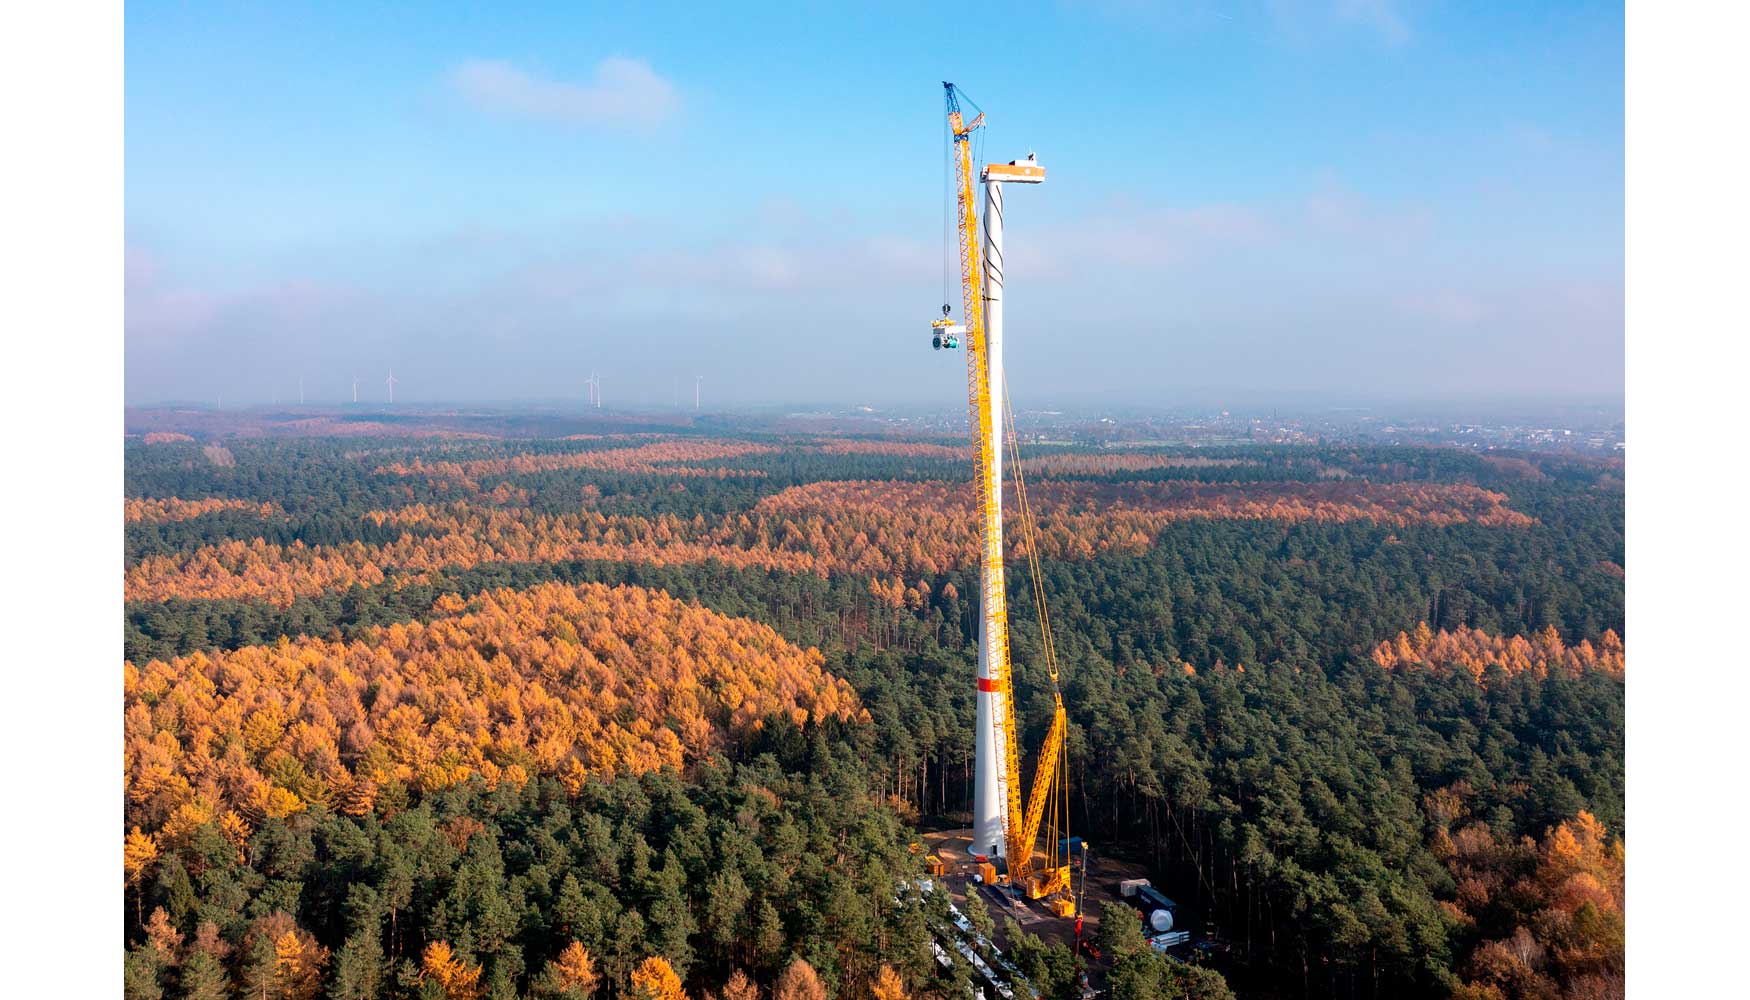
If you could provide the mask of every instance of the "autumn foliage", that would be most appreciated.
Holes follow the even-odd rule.
[[[708,462],[776,452],[775,446],[741,441],[657,441],[636,447],[546,454],[539,453],[461,462],[440,461],[428,463],[417,457],[410,463],[394,463],[379,468],[377,472],[442,480],[454,480],[477,487],[482,477],[522,475],[563,470],[598,470],[629,473],[719,477],[761,475],[759,471],[696,467],[687,463]]]
[[[594,960],[582,943],[574,940],[547,967],[546,972],[549,980],[556,992],[586,995],[592,994],[600,983]]]
[[[1477,941],[1461,968],[1468,982],[1455,994],[1468,1000],[1523,1000],[1570,997],[1606,998],[1623,996],[1624,954],[1625,854],[1623,840],[1612,837],[1591,813],[1584,811],[1548,830],[1538,842],[1527,836],[1516,841],[1499,837],[1487,823],[1469,817],[1470,786],[1463,782],[1428,794],[1425,807],[1434,826],[1434,852],[1444,859],[1457,885],[1456,900],[1445,904],[1451,917]]]
[[[1532,522],[1506,506],[1506,496],[1463,485],[1292,483],[1230,484],[1062,481],[1035,484],[1027,493],[1036,514],[1040,554],[1059,559],[1088,558],[1105,550],[1142,551],[1167,524],[1186,519],[1226,519],[1443,525],[1461,523],[1518,526]],[[780,548],[830,554],[835,568],[868,573],[930,573],[975,564],[980,531],[972,489],[956,482],[828,481],[793,487],[761,501],[754,510],[784,527],[776,542]],[[1012,551],[1021,552],[1017,532],[1009,532]],[[1004,504],[1012,518],[1015,503]]]
[[[760,545],[735,545],[731,539],[742,534],[746,516],[708,523],[702,518],[610,516],[587,510],[561,515],[536,515],[521,509],[496,509],[461,504],[435,509],[421,505],[367,515],[375,522],[438,529],[439,534],[406,534],[393,543],[377,546],[356,543],[329,547],[232,541],[172,556],[153,556],[142,559],[126,571],[125,588],[129,601],[160,601],[172,598],[231,598],[289,605],[297,597],[360,585],[371,586],[391,578],[416,579],[435,569],[463,569],[491,562],[551,562],[592,559],[665,565],[715,560],[729,565],[794,572],[825,571],[826,565],[807,553]]]
[[[884,964],[879,967],[876,979],[871,985],[871,1000],[907,1000],[907,994],[901,979],[891,966]]]
[[[833,440],[781,424],[771,437],[738,441],[667,434],[532,436],[604,423],[506,420],[495,441],[276,442],[201,432],[202,444],[128,448],[122,863],[128,1000],[225,997],[697,997],[707,1000],[937,997],[961,987],[929,962],[929,927],[895,891],[917,868],[911,826],[963,814],[971,789],[978,530],[967,451],[954,441]],[[1229,448],[1172,455],[1090,448],[1024,459],[1038,531],[1029,542],[1011,519],[1008,555],[1037,546],[1058,642],[1077,645],[1066,709],[1093,744],[1076,752],[1082,835],[1181,873],[1204,922],[1229,929],[1249,987],[1278,995],[1604,998],[1620,993],[1622,790],[1622,553],[1619,497],[1557,459],[1479,463],[1477,455],[1367,446],[1348,451]],[[1059,952],[1015,934],[1013,957],[1043,996],[1074,996],[1074,969]],[[1201,993],[1134,963],[1104,982],[1117,998]],[[1034,669],[1038,595],[1014,612],[1017,662]],[[708,601],[717,613],[651,590],[580,582],[633,581]],[[1434,607],[1450,630],[1411,626]]]
[[[1125,481],[1040,483],[1029,489],[1029,499],[1038,511],[1063,515],[1148,513],[1187,517],[1339,523],[1364,521],[1396,526],[1474,523],[1490,526],[1529,526],[1533,520],[1507,507],[1506,495],[1463,484],[1335,482],[1218,483]],[[955,515],[973,510],[974,492],[968,483],[937,481],[854,480],[817,482],[791,488],[760,503],[761,510],[824,511],[848,506],[857,509],[924,507]]]
[[[366,515],[375,523],[422,529],[385,545],[283,546],[236,540],[183,553],[146,557],[127,569],[126,592],[129,601],[232,598],[290,605],[295,597],[495,562],[615,561],[667,565],[717,561],[729,566],[795,572],[918,576],[976,564],[979,526],[969,486],[951,482],[827,481],[789,488],[762,500],[749,511],[709,519],[607,515],[585,509],[563,514],[535,514],[525,509],[467,505],[418,505]],[[1037,544],[1047,558],[1086,559],[1107,551],[1142,552],[1169,524],[1188,519],[1278,520],[1288,522],[1524,526],[1532,520],[1506,506],[1506,496],[1470,486],[1449,484],[1289,483],[1233,484],[1057,481],[1036,484],[1029,494],[1038,519]],[[1010,532],[1011,552],[1021,554],[1019,530]]]
[[[1543,481],[1549,477],[1534,463],[1524,458],[1507,456],[1484,455],[1479,457],[1482,462],[1497,474],[1505,477],[1527,481]]]
[[[1424,670],[1439,674],[1467,674],[1481,684],[1486,682],[1490,668],[1497,667],[1509,675],[1531,674],[1541,679],[1554,671],[1574,675],[1587,671],[1599,671],[1618,678],[1624,675],[1625,651],[1621,638],[1612,630],[1607,630],[1596,647],[1586,638],[1573,645],[1565,645],[1553,627],[1548,627],[1530,637],[1521,636],[1501,637],[1473,628],[1432,631],[1426,623],[1420,623],[1413,633],[1400,632],[1394,640],[1379,643],[1372,652],[1373,661],[1387,670],[1403,671]]]
[[[971,461],[973,449],[968,445],[947,445],[923,442],[886,440],[834,439],[817,446],[819,451],[826,454],[849,455],[872,455],[909,458],[956,459]]]
[[[422,956],[421,967],[421,982],[438,986],[446,1000],[476,1000],[484,994],[480,981],[482,968],[457,957],[448,943],[443,941],[434,941],[427,946]]]
[[[782,972],[774,988],[773,994],[774,1000],[826,1000],[827,996],[825,988],[813,966],[802,958],[795,958]]]
[[[759,1000],[759,991],[757,985],[740,969],[736,969],[731,974],[720,996],[722,1000]]]
[[[273,516],[278,509],[271,503],[258,503],[239,499],[214,497],[186,500],[172,497],[160,500],[128,498],[124,503],[124,522],[129,523],[163,523],[187,520],[219,511],[243,511],[253,513],[265,518]]]
[[[1024,458],[1021,462],[1023,472],[1047,477],[1074,475],[1104,475],[1174,468],[1232,468],[1256,463],[1244,459],[1201,456],[1181,456],[1118,452],[1101,454],[1069,453],[1053,454]]]
[[[683,984],[669,963],[660,956],[653,956],[644,960],[632,973],[629,994],[635,1000],[686,1000]]]
[[[298,542],[283,547],[256,537],[252,542],[236,539],[172,556],[165,555],[144,557],[126,570],[124,588],[129,601],[159,601],[175,598],[238,598],[289,606],[296,597],[385,581],[375,549],[360,543],[331,547],[310,547]]]
[[[864,716],[849,685],[823,672],[821,653],[795,648],[766,626],[709,611],[643,588],[548,584],[522,591],[494,590],[467,602],[446,596],[434,621],[378,627],[353,643],[310,639],[124,666],[127,813],[136,831],[128,840],[129,865],[143,869],[156,854],[155,834],[191,828],[224,814],[246,829],[265,817],[290,815],[317,801],[346,813],[367,813],[385,791],[439,789],[478,776],[490,786],[553,774],[575,790],[591,776],[683,766],[779,714],[803,722]]]

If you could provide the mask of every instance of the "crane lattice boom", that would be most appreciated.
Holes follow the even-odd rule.
[[[1037,898],[1068,887],[1068,867],[1058,865],[1058,833],[1067,823],[1066,769],[1064,764],[1066,720],[1061,695],[1056,692],[1057,669],[1036,557],[1031,512],[1027,503],[1001,365],[1002,183],[1041,183],[1045,171],[1033,159],[986,166],[986,245],[981,245],[972,170],[972,135],[985,124],[982,111],[966,122],[954,85],[944,82],[954,171],[962,293],[962,324],[954,325],[947,315],[935,323],[937,346],[957,346],[952,335],[964,331],[967,356],[968,400],[973,437],[978,505],[983,521],[980,659],[980,717],[979,774],[975,796],[975,852],[989,848],[989,833],[980,827],[988,807],[997,808],[1009,879]],[[1011,677],[1004,558],[1001,464],[1004,442],[1014,452],[1018,506],[1033,579],[1047,666],[1054,688],[1055,712],[1039,756],[1031,791],[1023,812]],[[1048,823],[1047,867],[1036,874],[1033,851],[1043,823]],[[985,768],[992,768],[998,789],[992,789]],[[990,749],[1001,761],[985,759],[987,736]],[[993,408],[993,396],[1000,396],[1003,410]],[[984,801],[993,790],[995,802]]]

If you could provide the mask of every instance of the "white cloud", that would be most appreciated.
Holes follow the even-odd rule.
[[[127,339],[134,344],[149,344],[186,335],[209,324],[221,308],[218,297],[203,291],[173,285],[166,281],[161,265],[154,256],[130,246],[125,253],[124,280],[124,305]]]
[[[678,111],[680,99],[673,82],[655,72],[646,61],[614,56],[597,63],[590,82],[580,83],[541,79],[503,60],[467,59],[449,73],[449,84],[472,108],[491,113],[539,119],[574,125],[599,125],[651,127],[664,123]]]

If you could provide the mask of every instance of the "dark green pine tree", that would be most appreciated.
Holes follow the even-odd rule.
[[[610,945],[601,964],[604,977],[611,982],[622,982],[629,978],[632,971],[649,953],[646,923],[639,911],[629,908],[620,915],[616,923]]]
[[[737,956],[738,948],[743,939],[752,894],[738,870],[732,867],[719,871],[712,879],[707,890],[705,908],[705,923],[716,956],[727,961]]]
[[[380,995],[385,979],[385,965],[379,929],[367,926],[350,936],[336,955],[328,995],[331,1000],[370,1000]]]
[[[647,908],[651,943],[657,953],[666,958],[677,975],[684,977],[694,958],[689,938],[698,930],[685,894],[686,876],[679,859],[670,851],[665,853],[664,864],[654,877],[655,891]]]
[[[552,913],[555,928],[559,937],[575,939],[584,942],[586,947],[593,947],[600,933],[599,921],[576,876],[567,872],[562,882]]]
[[[272,935],[253,932],[246,936],[240,958],[240,977],[244,997],[271,997],[274,993],[277,965],[277,955]]]
[[[180,991],[178,995],[182,1000],[224,1000],[229,994],[228,978],[222,964],[213,954],[195,948],[182,964],[180,971]]]
[[[164,963],[161,953],[149,943],[129,950],[124,960],[123,979],[124,1000],[162,1000],[164,995],[163,982]]]
[[[754,922],[753,947],[756,965],[764,969],[775,970],[783,958],[787,957],[785,932],[781,915],[775,906],[768,899],[761,899]]]

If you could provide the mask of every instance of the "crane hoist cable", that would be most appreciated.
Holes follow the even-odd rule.
[[[1005,433],[1016,490],[1016,505],[1041,634],[1042,659],[1049,675],[1054,703],[1053,718],[1036,765],[1034,786],[1029,801],[1022,838],[1029,846],[1036,841],[1042,820],[1047,833],[1047,873],[1059,871],[1059,842],[1068,840],[1067,722],[1059,682],[1059,671],[1039,557],[1036,525],[1026,488],[1013,409],[1005,372],[1002,387]],[[1068,864],[1067,849],[1062,861]],[[1067,889],[1067,872],[1063,885]]]
[[[1022,541],[1025,548],[1042,638],[1042,656],[1049,675],[1054,693],[1058,692],[1059,673],[1039,559],[1036,527],[1024,480],[1024,471],[1020,454],[1015,420],[1005,372],[1003,379],[1003,398],[1005,433],[1016,490],[1017,511],[1022,529]]]
[[[942,311],[945,320],[951,313],[950,295],[952,262],[956,243],[956,205],[957,199],[955,181],[957,153],[953,119],[951,115],[943,121],[942,168],[942,193],[941,197],[942,219],[940,232],[941,246]]]

